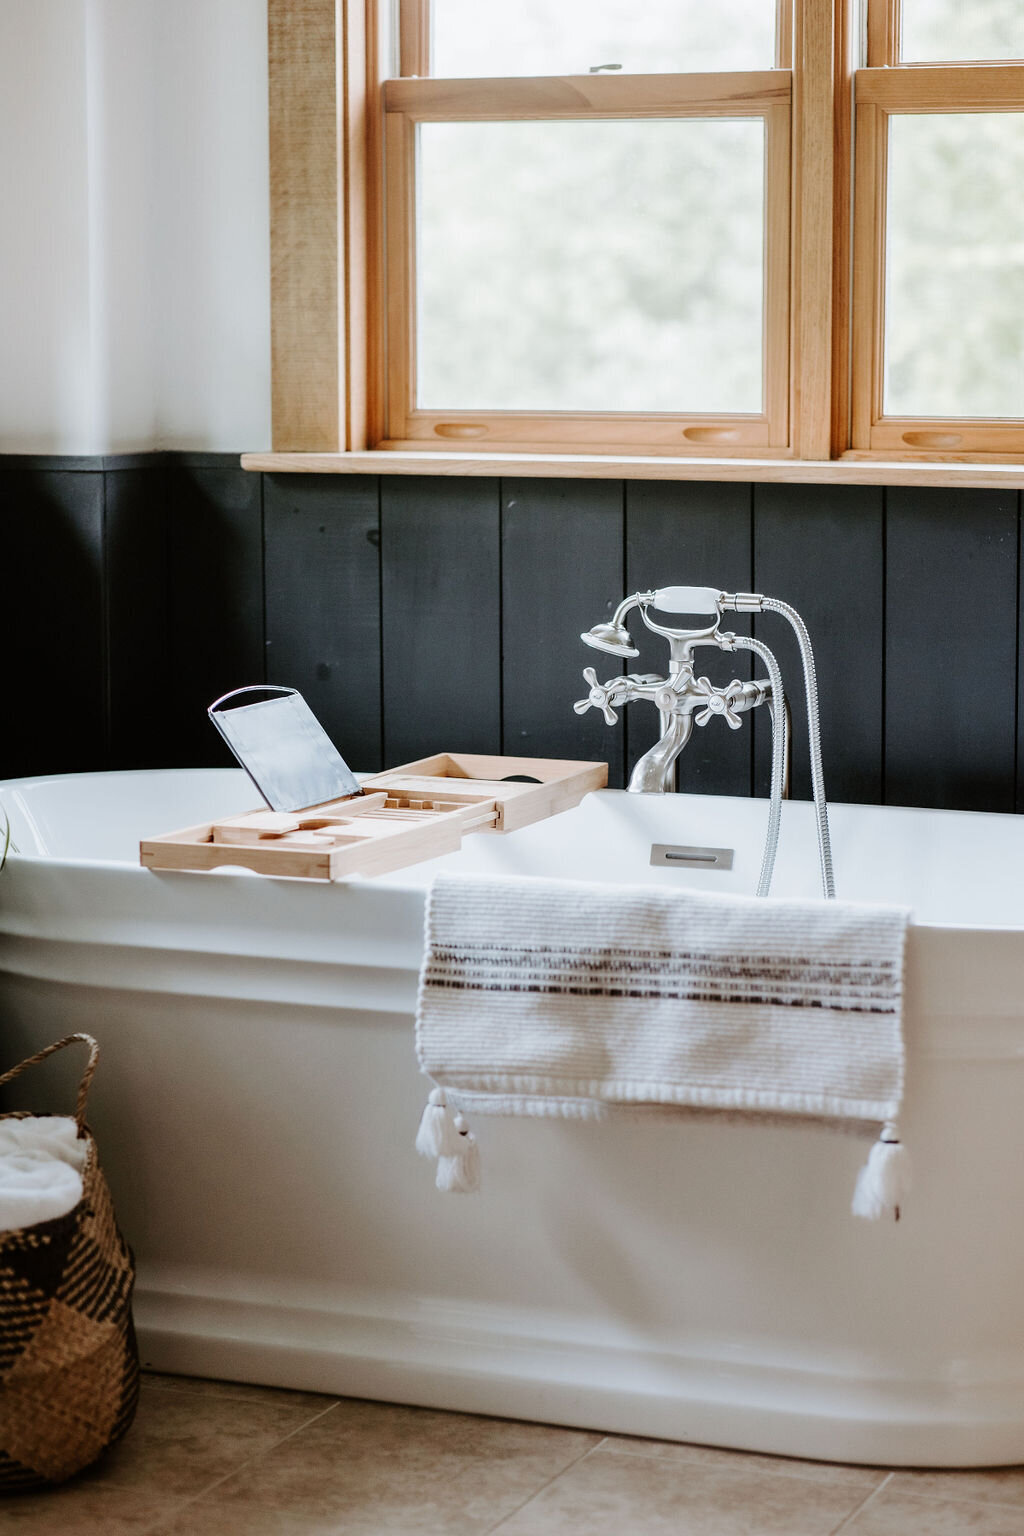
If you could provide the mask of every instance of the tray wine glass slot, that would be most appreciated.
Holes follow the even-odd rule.
[[[386,788],[405,794],[437,792],[441,780],[445,796],[456,799],[485,792],[493,796],[498,814],[493,831],[510,832],[575,806],[589,791],[607,787],[608,764],[582,761],[460,753],[440,753],[388,770],[364,781],[363,789]]]
[[[480,831],[512,831],[576,805],[588,791],[607,785],[607,764],[466,754],[438,754],[363,780],[362,792],[295,811],[256,810],[142,840],[139,861],[150,869],[208,871],[231,865],[280,876],[330,880],[382,874],[460,849],[463,834]]]

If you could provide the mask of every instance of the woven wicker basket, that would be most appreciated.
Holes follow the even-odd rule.
[[[99,1167],[96,1146],[84,1119],[87,1095],[98,1058],[98,1046],[91,1036],[75,1033],[55,1043],[0,1077],[0,1087],[71,1042],[83,1042],[91,1048],[75,1110],[79,1136],[88,1141],[81,1201],[64,1216],[0,1234],[0,1493],[24,1491],[63,1481],[90,1464],[123,1436],[133,1420],[138,1397],[139,1363],[131,1312],[134,1260],[117,1227],[107,1186]]]

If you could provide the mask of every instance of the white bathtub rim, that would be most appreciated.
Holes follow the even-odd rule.
[[[242,1003],[254,1009],[289,1007],[321,1009],[336,1015],[366,1012],[407,1018],[415,1008],[418,971],[387,966],[355,966],[343,960],[334,964],[269,957],[261,962],[252,956],[96,944],[52,944],[6,939],[0,961],[0,974],[19,978],[24,981],[144,999],[148,995]]]
[[[332,963],[270,956],[259,959],[247,953],[200,952],[94,943],[51,942],[0,933],[0,973],[26,984],[91,995],[101,1009],[103,997],[136,999],[139,1008],[160,997],[203,1000],[217,1007],[245,1006],[254,1019],[284,1007],[318,1010],[342,1023],[344,1017],[375,1016],[382,1025],[391,1020],[406,1023],[415,1011],[418,983],[417,967],[388,964],[356,966],[344,958]],[[943,1013],[930,1008],[926,1018],[908,1022],[910,1060],[915,1067],[923,1061],[1000,1062],[1007,1070],[1024,1068],[1024,1026],[1012,1007],[1013,989],[1005,988],[1006,1011],[976,1009],[967,1030],[958,1005]]]
[[[259,874],[228,865],[214,871],[148,870],[133,860],[43,854],[12,848],[7,857],[13,875],[20,865],[42,867],[56,871],[141,875],[148,883],[157,880],[183,892],[198,880],[208,885],[210,873],[220,878],[226,904],[230,905],[230,892],[241,884],[265,888],[269,899],[289,889],[330,889],[353,892],[371,888],[402,899],[423,898],[427,886],[423,878],[400,869],[382,877],[351,876],[334,883]],[[78,774],[52,774],[0,781],[0,805],[6,792],[25,787],[36,789],[122,779],[183,779],[230,774],[243,778],[242,770],[227,768],[163,768],[159,769],[103,770]],[[891,813],[901,818],[947,821],[1007,822],[1020,825],[1024,836],[1024,818],[997,812],[880,805],[835,801],[831,808],[837,816],[846,812]],[[922,918],[914,914],[911,926],[949,935],[969,933],[1021,934],[1022,923]],[[669,801],[705,800],[742,808],[740,815],[749,815],[752,806],[767,812],[767,800],[761,797],[734,797],[689,792],[664,798]],[[623,790],[600,790],[584,796],[583,807],[591,800],[636,799]],[[794,800],[786,802],[810,824],[811,802]],[[4,922],[3,890],[0,886],[0,933]],[[640,798],[656,802],[664,797],[648,796]],[[860,897],[854,903],[872,904]],[[644,883],[641,876],[629,883]],[[367,773],[357,773],[357,778],[367,778]]]
[[[398,898],[424,900],[426,889],[424,883],[402,879],[402,870],[382,878],[351,876],[334,882],[261,874],[230,866],[209,871],[167,870],[153,871],[123,860],[88,859],[16,852],[8,853],[7,865],[14,874],[19,865],[57,871],[106,872],[118,875],[139,873],[149,880],[154,878],[187,888],[188,883],[198,880],[205,884],[211,876],[256,883],[269,889],[310,889],[358,891],[368,889],[386,891]],[[937,934],[1023,934],[1020,924],[987,922],[979,923],[922,918],[912,913],[909,927]],[[5,904],[0,900],[0,932],[4,930]],[[949,812],[948,815],[989,815],[981,812]],[[858,898],[851,900],[851,905],[873,905]],[[12,913],[17,910],[9,905],[5,911]],[[941,814],[922,810],[921,814]],[[918,808],[899,808],[908,811]]]
[[[24,787],[38,788],[53,784],[75,784],[96,780],[207,776],[229,773],[241,776],[244,770],[227,765],[220,767],[205,766],[94,770],[78,772],[53,772],[41,775],[16,777],[0,780],[0,794]],[[829,800],[829,805],[874,811],[885,810],[898,811],[900,815],[983,818],[1006,817],[1017,820],[1014,813],[951,808],[892,805],[869,802]],[[734,800],[744,804],[752,802],[768,806],[767,796],[723,796],[708,791],[688,790],[679,792],[687,797]],[[587,792],[599,795],[625,794],[630,792],[611,788]],[[360,782],[373,775],[372,771],[356,771],[355,776]],[[787,804],[812,804],[810,800],[795,796]],[[253,806],[258,806],[259,792],[252,786]]]

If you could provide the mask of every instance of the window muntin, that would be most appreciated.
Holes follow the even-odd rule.
[[[683,119],[423,123],[418,130],[416,408],[446,411],[762,413],[764,409],[763,363],[764,125],[763,119]]]
[[[637,4],[630,0],[514,0],[430,0],[431,74],[444,77],[575,75],[616,64],[626,73],[659,73],[768,69],[776,62],[776,0],[675,0]]]

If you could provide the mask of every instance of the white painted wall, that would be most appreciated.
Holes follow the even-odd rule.
[[[95,454],[167,447],[230,452],[270,446],[266,0],[0,0],[0,452]]]

